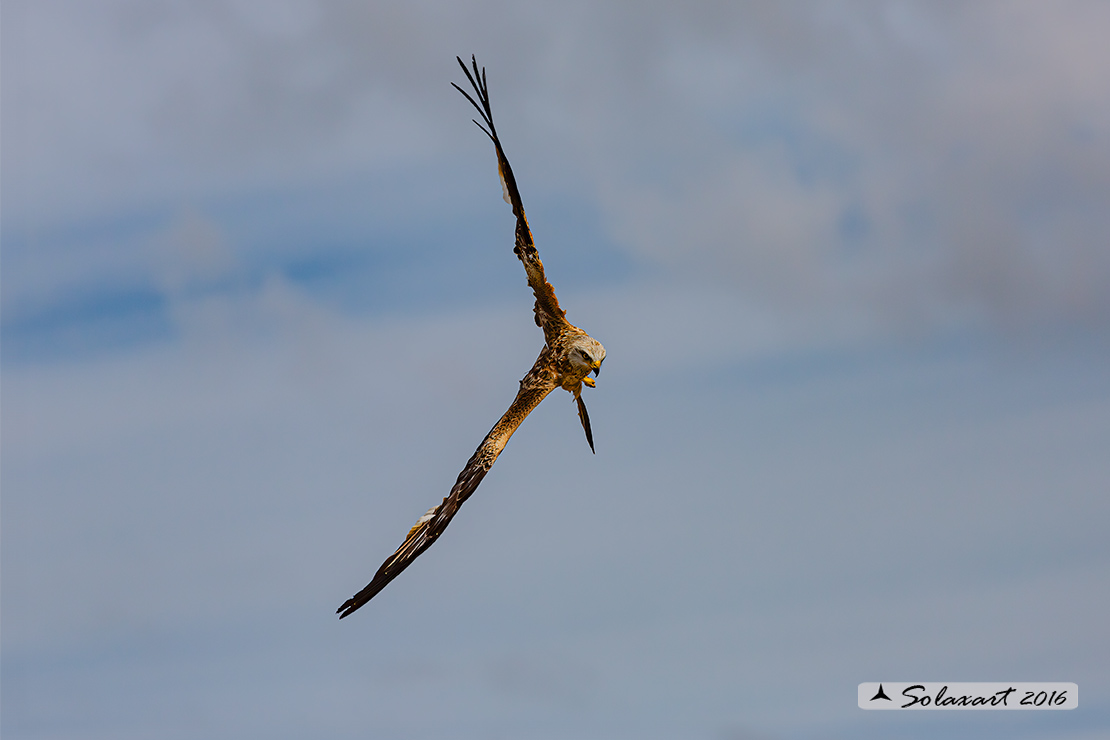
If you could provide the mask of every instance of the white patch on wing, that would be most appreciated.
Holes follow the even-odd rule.
[[[512,203],[505,178],[500,161],[498,162],[498,170],[503,192],[503,198],[506,203],[512,205]]]
[[[438,505],[429,509],[425,514],[421,516],[406,536],[406,541],[425,524],[432,519],[439,507]]]

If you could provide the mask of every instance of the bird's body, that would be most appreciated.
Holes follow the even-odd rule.
[[[563,388],[574,396],[589,445],[593,449],[592,431],[581,393],[583,384],[594,388],[595,382],[589,373],[597,375],[605,356],[604,347],[584,331],[568,322],[551,285],[547,282],[542,262],[534,245],[515,180],[493,124],[484,70],[480,70],[472,57],[473,75],[462,60],[458,60],[478,97],[478,102],[458,85],[454,85],[478,110],[486,126],[478,124],[494,144],[505,198],[517,219],[515,253],[522,262],[535,298],[535,323],[543,329],[545,344],[532,368],[520,382],[520,387],[510,407],[485,437],[462,471],[447,497],[420,517],[396,552],[384,562],[368,585],[339,608],[340,618],[346,617],[370,600],[436,540],[461,506],[473,493],[513,434],[530,412],[554,389]]]

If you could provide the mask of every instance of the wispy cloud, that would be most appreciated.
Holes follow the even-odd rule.
[[[861,725],[849,689],[867,675],[1043,677],[1105,684],[1107,643],[1094,616],[1106,613],[1107,376],[1110,166],[1110,11],[1100,2],[606,3],[466,2],[12,2],[3,4],[3,443],[4,737],[105,733],[149,737],[315,735],[699,737],[749,731],[775,737],[879,736],[890,728]],[[537,408],[450,532],[356,624],[331,614],[450,484],[541,348],[490,148],[449,83],[462,77],[452,57],[474,52],[487,67],[494,109],[544,260],[569,317],[604,342],[610,354],[590,402],[598,453],[590,456],[568,395],[560,393]],[[1071,738],[1109,724],[1104,704],[1022,731]],[[981,738],[984,726],[955,722],[952,737]],[[813,699],[802,712],[785,701],[800,691]]]
[[[619,245],[634,263],[728,286],[785,313],[861,322],[897,333],[985,325],[1021,332],[1061,326],[1106,327],[1110,258],[1103,245],[1110,194],[1110,111],[1104,94],[1110,62],[1099,32],[1107,11],[1098,3],[989,3],[966,7],[925,3],[741,6],[706,2],[645,10],[639,5],[540,7],[491,3],[469,8],[351,4],[183,5],[117,3],[91,8],[48,3],[10,4],[5,15],[5,226],[8,261],[30,271],[82,272],[98,241],[65,250],[51,235],[59,224],[83,224],[95,213],[190,212],[228,229],[228,206],[247,193],[278,188],[305,197],[385,171],[401,172],[391,217],[415,226],[432,214],[455,213],[483,181],[473,174],[490,155],[460,119],[466,112],[449,90],[454,51],[480,50],[494,77],[495,102],[511,154],[527,173],[526,192],[535,211],[564,192],[600,208],[592,240]],[[295,261],[330,250],[304,235],[282,259]],[[331,209],[332,228],[360,222],[354,203]],[[228,247],[235,254],[256,237],[238,232]],[[484,20],[492,16],[505,31],[494,35]]]

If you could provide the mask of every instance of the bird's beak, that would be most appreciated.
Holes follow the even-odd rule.
[[[601,364],[601,362],[593,362],[589,365],[594,373],[595,377],[599,376]]]

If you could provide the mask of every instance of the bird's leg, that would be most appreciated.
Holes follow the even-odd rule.
[[[596,388],[596,382],[593,378],[587,377],[583,377],[582,383],[592,388]]]

